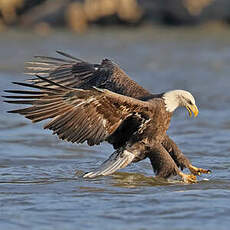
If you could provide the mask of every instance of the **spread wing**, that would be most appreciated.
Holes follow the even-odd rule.
[[[147,98],[152,95],[146,90],[134,81],[117,65],[108,59],[104,59],[100,64],[92,64],[59,51],[56,52],[60,54],[66,58],[64,59],[41,56],[35,56],[35,60],[31,62],[26,62],[25,74],[35,75],[37,74],[64,86],[75,88],[89,89],[94,86],[100,88],[104,88],[117,93],[131,97],[140,99]],[[56,88],[59,86],[55,86],[42,79],[32,78],[34,79],[30,79],[35,85],[40,86],[51,86]]]
[[[51,118],[51,119],[43,128],[53,130],[53,133],[58,135],[60,139],[63,139],[71,142],[82,143],[85,141],[90,145],[98,144],[108,138],[119,126],[126,118],[135,113],[145,113],[148,115],[152,108],[152,104],[132,98],[114,93],[108,90],[95,88],[89,90],[77,89],[61,85],[39,76],[37,78],[47,83],[51,86],[41,86],[34,84],[14,82],[15,84],[39,90],[7,90],[8,93],[16,93],[16,96],[3,96],[13,100],[7,100],[8,103],[23,104],[29,104],[30,107],[17,110],[8,111],[12,113],[18,113],[35,122],[37,122]],[[54,86],[58,86],[55,88],[51,88]]]

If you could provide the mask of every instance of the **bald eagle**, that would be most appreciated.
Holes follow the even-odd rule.
[[[60,139],[75,143],[82,143],[86,141],[90,146],[99,144],[105,140],[114,147],[115,151],[100,167],[90,172],[84,174],[83,178],[92,178],[103,175],[109,175],[120,169],[121,169],[132,163],[140,161],[146,158],[149,158],[156,176],[156,177],[167,178],[173,175],[178,175],[185,183],[192,183],[196,182],[196,175],[203,173],[211,173],[207,170],[193,166],[180,150],[171,138],[166,134],[173,112],[179,107],[185,107],[188,111],[191,117],[193,112],[195,117],[198,115],[198,109],[195,103],[195,99],[190,92],[182,90],[174,90],[159,94],[153,94],[149,92],[134,81],[117,65],[110,60],[105,59],[99,64],[92,64],[62,52],[56,51],[66,58],[59,58],[40,56],[35,56],[35,60],[27,62],[26,73],[35,76],[27,82],[12,82],[15,84],[33,89],[34,90],[5,90],[12,95],[5,96],[7,103],[23,104],[27,104],[31,106],[22,109],[7,111],[11,113],[18,113],[35,122],[51,119],[43,128],[53,130],[53,134],[57,134]],[[186,174],[181,171],[185,168],[188,168],[192,174]]]

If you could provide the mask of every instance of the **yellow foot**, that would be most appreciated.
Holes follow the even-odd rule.
[[[192,165],[188,165],[190,166],[188,167],[191,173],[195,175],[201,175],[202,173],[205,174],[210,174],[211,172],[211,170],[201,169],[203,168],[198,168]]]
[[[195,175],[191,174],[185,174],[181,172],[180,172],[179,176],[181,177],[183,182],[188,183],[197,183],[197,180]]]

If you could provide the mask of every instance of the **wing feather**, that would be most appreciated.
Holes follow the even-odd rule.
[[[134,81],[117,65],[108,59],[104,59],[100,64],[93,64],[89,63],[57,50],[57,53],[67,58],[67,59],[56,58],[43,56],[35,56],[35,61],[31,61],[26,63],[25,72],[26,74],[33,75],[39,74],[54,82],[62,84],[62,85],[74,88],[78,88],[89,89],[94,86],[100,88],[104,88],[117,93],[128,96],[136,98],[145,98],[152,95],[150,93]],[[33,79],[28,79],[35,85],[44,87],[52,85],[52,88],[59,88],[51,84],[43,79],[31,78]]]
[[[122,121],[132,114],[139,112],[148,114],[152,110],[152,106],[148,102],[144,102],[133,98],[117,94],[105,89],[90,88],[90,90],[76,89],[61,85],[60,84],[49,79],[38,76],[36,77],[52,86],[40,86],[31,84],[15,82],[15,84],[22,86],[36,89],[38,91],[14,90],[7,90],[8,93],[19,94],[15,96],[6,96],[7,99],[13,99],[11,100],[7,100],[8,103],[23,104],[28,104],[32,106],[26,108],[10,111],[12,113],[18,113],[35,122],[37,122],[48,119],[52,119],[47,123],[45,124],[44,128],[52,130],[54,134],[58,135],[60,139],[78,143],[82,143],[86,141],[90,145],[98,144],[108,138],[118,128]],[[58,86],[58,88],[53,88],[53,86]]]

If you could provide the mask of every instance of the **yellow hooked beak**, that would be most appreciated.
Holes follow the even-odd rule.
[[[194,113],[194,117],[196,117],[198,115],[199,111],[196,105],[194,104],[195,105],[190,105],[186,106],[187,111],[188,110],[190,118],[191,116],[192,118],[192,111]]]

